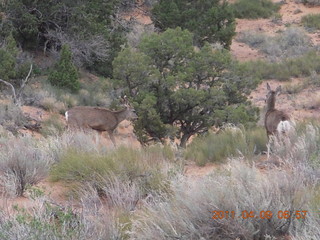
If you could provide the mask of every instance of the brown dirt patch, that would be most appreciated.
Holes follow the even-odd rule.
[[[193,163],[186,166],[185,165],[184,174],[187,176],[193,178],[197,178],[208,175],[216,170],[219,166],[215,164],[209,163],[202,167],[196,165],[196,164]]]

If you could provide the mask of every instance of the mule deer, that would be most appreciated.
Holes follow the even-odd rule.
[[[131,120],[137,119],[137,116],[134,110],[129,104],[125,104],[125,108],[119,111],[112,111],[108,109],[99,107],[82,106],[78,106],[71,109],[66,112],[65,115],[68,127],[72,129],[92,129],[102,133],[103,131],[107,131],[115,147],[116,145],[115,139],[113,133],[117,127],[119,123],[126,119]]]
[[[276,97],[280,94],[281,90],[281,86],[278,86],[275,91],[271,89],[270,85],[267,82],[267,87],[268,93],[266,97],[267,109],[266,108],[265,121],[265,126],[268,138],[269,143],[267,144],[270,144],[270,137],[274,135],[277,139],[278,138],[282,135],[287,135],[290,130],[292,127],[292,123],[288,114],[275,108]],[[268,148],[268,158],[269,156],[269,146]]]

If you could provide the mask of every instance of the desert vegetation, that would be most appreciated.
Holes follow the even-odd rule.
[[[305,14],[305,6],[316,10],[317,0],[277,3],[268,0],[204,1],[131,0],[55,1],[24,1],[13,0],[0,3],[0,234],[0,239],[13,240],[72,239],[198,239],[299,240],[320,239],[319,217],[320,141],[319,111],[320,63],[318,29],[318,14]],[[114,112],[122,109],[119,96],[127,96],[138,117],[135,121],[124,123],[115,130],[117,146],[96,131],[67,129],[64,113],[76,106],[88,106],[92,109],[107,108]],[[277,98],[277,108],[291,114],[296,123],[294,130],[284,138],[274,138],[270,154],[266,157],[268,138],[262,123],[265,112],[266,79],[275,89],[282,84],[282,95]],[[237,46],[254,52],[258,57],[239,62]],[[286,15],[293,5],[295,9],[292,20]],[[101,128],[99,120],[92,129]]]

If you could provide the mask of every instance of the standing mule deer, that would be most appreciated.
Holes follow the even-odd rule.
[[[270,137],[274,136],[277,138],[284,135],[284,136],[288,134],[292,127],[292,123],[291,123],[289,115],[282,111],[276,109],[275,107],[276,97],[280,94],[281,90],[281,86],[278,86],[276,90],[274,91],[273,91],[268,83],[267,82],[267,87],[268,93],[266,97],[267,109],[266,108],[265,121],[265,126],[268,138],[269,143],[267,144],[270,146]],[[269,156],[269,152],[270,148],[269,146],[268,148],[268,158]]]
[[[73,108],[69,110],[65,113],[65,117],[67,122],[68,128],[75,129],[93,129],[101,133],[104,131],[107,131],[115,147],[116,145],[115,139],[113,133],[117,127],[119,123],[126,119],[129,120],[134,120],[138,118],[135,112],[134,108],[129,105],[126,99],[124,99],[125,103],[125,108],[119,111],[112,111],[108,109],[99,107],[82,106],[78,106]]]

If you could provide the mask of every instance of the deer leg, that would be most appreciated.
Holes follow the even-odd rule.
[[[113,131],[108,131],[109,136],[111,140],[114,145],[115,146],[116,146],[116,142],[114,136],[113,135]]]
[[[268,141],[267,146],[267,161],[269,159],[270,155],[270,141]]]

